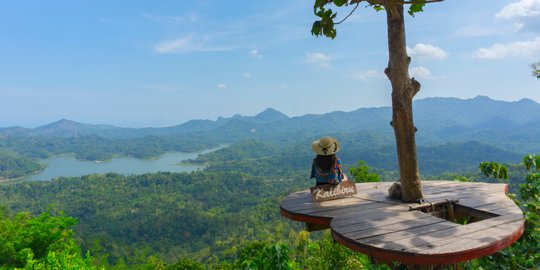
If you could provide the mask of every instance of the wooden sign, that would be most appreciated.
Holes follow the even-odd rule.
[[[356,186],[354,182],[350,181],[343,181],[337,185],[331,185],[331,184],[315,186],[310,188],[313,203],[314,202],[319,202],[337,199],[353,195],[357,193]]]

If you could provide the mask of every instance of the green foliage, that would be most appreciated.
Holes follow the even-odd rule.
[[[255,269],[259,270],[288,269],[296,270],[309,269],[319,270],[328,269],[359,269],[386,270],[391,268],[384,266],[378,266],[371,264],[370,260],[364,255],[353,251],[333,241],[332,236],[327,229],[319,239],[315,240],[310,239],[310,233],[303,231],[291,231],[288,238],[287,242],[277,242],[268,240],[252,242],[242,247],[240,254],[232,263],[221,264],[214,267],[210,267],[210,269]]]
[[[206,270],[206,268],[201,264],[194,261],[190,259],[182,259],[177,262],[171,265],[165,267],[164,270]]]
[[[370,182],[379,182],[381,181],[380,176],[379,174],[371,172],[369,172],[369,168],[362,159],[357,163],[356,167],[353,167],[349,168],[349,170],[352,176],[353,176],[357,183]]]
[[[92,258],[88,252],[86,253],[86,257],[81,257],[79,253],[65,250],[66,251],[56,252],[52,251],[47,254],[46,258],[40,261],[38,260],[34,260],[30,255],[26,265],[24,269],[41,270],[94,270],[99,268],[92,265]]]
[[[292,263],[289,255],[290,251],[286,244],[277,243],[272,245],[260,242],[253,242],[244,247],[241,251],[239,260],[236,264],[236,268],[247,269],[272,270],[286,270],[293,269]]]
[[[540,166],[536,155],[528,155],[523,158],[523,164],[528,170],[535,169],[535,172],[529,172],[526,177],[526,182],[520,185],[517,203],[521,205],[525,218],[525,231],[518,241],[506,249],[492,255],[473,261],[466,265],[465,269],[538,269],[540,266],[540,173],[538,173]]]
[[[530,154],[523,157],[523,163],[526,169],[528,170],[533,169],[540,170],[540,156],[532,155],[534,154]]]
[[[43,212],[37,217],[32,217],[28,212],[22,212],[12,216],[6,213],[5,209],[0,209],[0,268],[49,269],[96,269],[92,265],[92,259],[88,252],[85,258],[81,257],[81,251],[75,242],[73,236],[73,232],[70,228],[75,224],[75,219],[67,216],[63,213],[53,214],[50,212]]]
[[[493,177],[497,179],[508,179],[508,170],[506,166],[496,162],[481,162],[479,166],[480,169],[485,176],[489,177]]]
[[[415,1],[411,4],[409,9],[408,11],[409,15],[413,16],[413,18],[415,14],[419,12],[423,12],[423,7],[425,6],[426,2],[426,0],[418,0],[416,1]]]
[[[327,6],[332,4],[338,7],[348,6],[356,4],[356,6],[360,4],[361,1],[357,0],[335,0],[331,1],[325,0],[315,0],[314,5],[314,13],[319,19],[313,23],[311,31],[312,35],[317,36],[317,37],[323,35],[332,39],[336,38],[337,32],[334,26],[344,21],[345,19],[338,22],[334,21],[338,14],[334,12],[329,7],[327,10]],[[409,6],[408,13],[412,16],[419,12],[422,12],[426,2],[425,0],[416,0]],[[384,6],[380,4],[373,4],[367,1],[368,5],[373,7],[377,11],[384,10]],[[357,8],[355,7],[351,13]],[[351,15],[348,15],[346,18]]]

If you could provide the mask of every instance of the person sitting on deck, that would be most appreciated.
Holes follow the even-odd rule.
[[[342,173],[341,162],[335,153],[340,150],[340,143],[334,138],[328,137],[324,137],[318,140],[317,140],[312,143],[312,149],[318,155],[313,159],[310,179],[311,178],[316,178],[316,185],[334,184],[334,185],[338,184],[342,181],[347,181],[347,176]]]

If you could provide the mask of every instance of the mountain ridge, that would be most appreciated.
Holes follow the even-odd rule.
[[[0,128],[0,135],[9,136],[45,136],[68,137],[95,135],[107,138],[141,138],[149,136],[176,136],[197,138],[201,137],[208,138],[215,142],[230,143],[240,140],[249,139],[293,141],[299,138],[311,139],[326,135],[366,131],[376,134],[393,134],[390,124],[392,107],[374,107],[372,108],[362,108],[349,112],[337,111],[321,114],[312,114],[290,117],[272,108],[268,108],[253,116],[235,115],[231,117],[220,117],[216,120],[191,120],[175,126],[159,128],[125,128],[108,125],[98,125],[86,124],[64,119],[34,129],[14,128]],[[540,104],[528,99],[510,102],[494,100],[484,95],[469,99],[434,97],[417,100],[413,103],[415,125],[418,129],[416,142],[420,145],[434,145],[452,142],[462,142],[472,139],[501,145],[508,149],[515,146],[520,151],[531,150],[540,151],[540,146],[533,138],[540,130]]]
[[[145,127],[141,128],[123,127],[107,124],[89,124],[63,118],[59,120],[33,128],[28,128],[16,126],[10,127],[0,127],[0,132],[7,129],[20,128],[30,130],[46,130],[47,128],[63,126],[74,126],[100,128],[111,128],[135,130],[139,130],[152,129],[156,130],[177,128],[185,125],[188,126],[193,125],[193,123],[225,123],[233,119],[238,119],[245,120],[250,119],[261,120],[264,118],[266,122],[309,117],[316,117],[329,115],[352,114],[364,113],[370,111],[389,110],[391,106],[382,106],[380,107],[366,107],[347,112],[343,111],[336,111],[320,114],[313,114],[313,113],[290,117],[283,113],[275,109],[270,107],[253,116],[245,116],[238,114],[228,117],[219,116],[216,120],[202,119],[192,119],[176,125],[165,127]],[[462,105],[469,103],[468,105],[505,104],[517,104],[534,108],[540,111],[540,104],[528,98],[523,98],[517,101],[504,101],[491,99],[490,97],[480,95],[473,98],[463,99],[452,97],[429,97],[413,101],[414,108],[430,103],[434,103],[439,104],[441,100],[447,104],[458,102]]]

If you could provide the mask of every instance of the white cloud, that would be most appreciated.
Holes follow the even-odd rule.
[[[494,16],[498,19],[507,19],[527,17],[532,17],[540,15],[540,0],[520,0],[507,5]]]
[[[488,48],[481,48],[474,52],[474,57],[480,59],[494,60],[497,59],[503,59],[510,56],[517,57],[521,57],[523,56],[528,57],[535,56],[540,54],[540,37],[538,37],[534,40],[530,41],[525,41],[515,42],[504,44],[495,44]]]
[[[326,55],[322,53],[306,53],[306,57],[305,62],[309,64],[311,64],[324,68],[329,68],[331,67],[330,62],[331,62],[331,58]]]
[[[252,56],[251,57],[260,59],[264,57],[259,53],[260,52],[256,49],[251,49],[253,50],[250,50],[248,54],[250,55],[248,56]]]
[[[410,76],[413,77],[420,79],[432,79],[433,77],[433,76],[430,70],[422,66],[414,66],[416,67],[411,67],[409,70]]]
[[[413,57],[426,58],[439,59],[443,59],[447,57],[448,55],[449,54],[442,49],[438,47],[428,44],[419,43],[415,45],[415,47],[411,49],[411,48],[407,47],[407,51],[410,56]]]
[[[371,79],[375,79],[384,78],[385,76],[384,74],[374,69],[370,69],[368,70],[362,71],[347,75],[346,77],[357,79],[364,81],[367,81]]]
[[[210,47],[206,45],[208,41],[215,37],[222,35],[224,33],[218,33],[216,34],[208,35],[200,37],[192,34],[187,36],[172,40],[166,41],[161,42],[154,46],[154,52],[165,54],[170,53],[180,53],[201,52],[205,52],[226,51],[231,50],[236,48],[232,47]]]
[[[503,7],[495,16],[498,19],[502,20],[513,21],[513,23],[507,25],[511,25],[513,32],[524,32],[522,31],[539,32],[540,30],[540,0],[518,0]]]
[[[220,89],[226,89],[227,87],[228,86],[224,83],[221,83],[217,84],[217,87]]]
[[[244,72],[242,75],[246,78],[251,78],[252,76],[252,74],[248,72]]]

